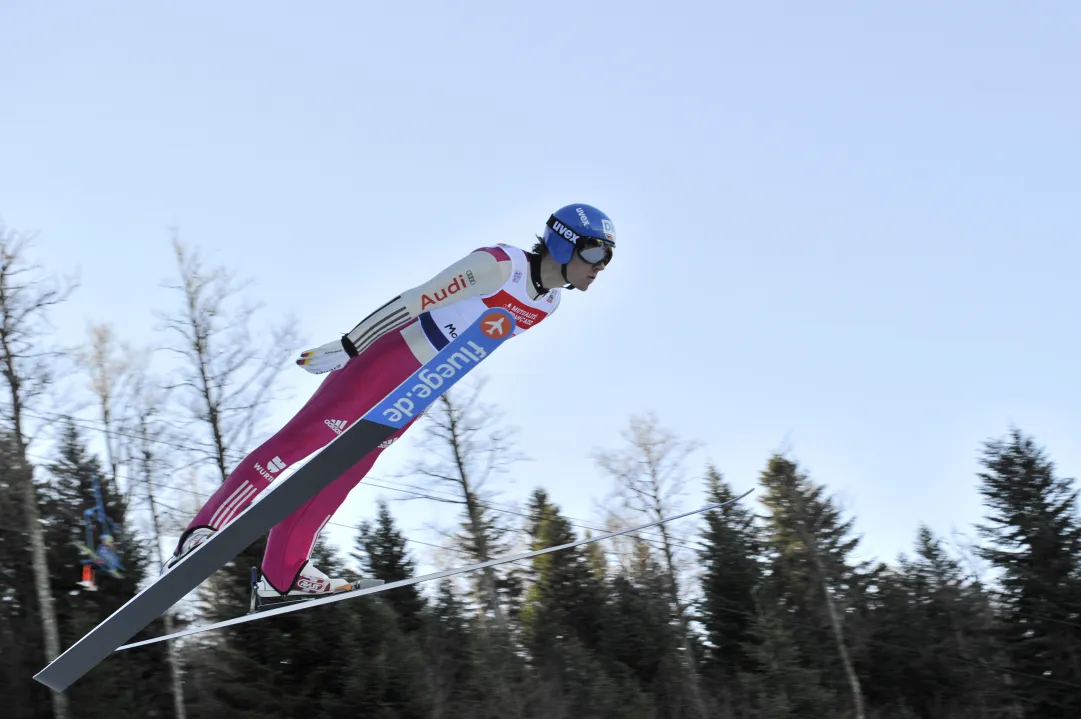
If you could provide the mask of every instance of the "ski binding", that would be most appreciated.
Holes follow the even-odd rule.
[[[260,579],[258,567],[253,566],[251,569],[249,615],[263,610],[283,605],[309,601],[330,594],[324,594],[308,596],[284,595],[279,597],[269,598],[260,596],[258,589]],[[361,579],[350,583],[349,590],[340,590],[340,592],[353,591],[375,587],[385,584],[385,580],[375,579]]]

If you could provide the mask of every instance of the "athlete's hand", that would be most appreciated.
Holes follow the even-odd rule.
[[[296,364],[312,374],[321,374],[342,368],[350,358],[343,345],[342,340],[339,339],[301,353],[300,357],[296,360]]]

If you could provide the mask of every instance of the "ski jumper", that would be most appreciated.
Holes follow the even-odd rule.
[[[201,527],[220,529],[241,513],[287,467],[317,451],[358,420],[488,309],[501,306],[516,316],[515,336],[555,312],[562,291],[557,288],[538,294],[527,252],[515,247],[503,244],[477,249],[425,283],[402,294],[380,307],[343,338],[354,351],[342,367],[331,371],[312,396],[288,423],[244,458],[189,524],[189,530]],[[262,566],[264,578],[279,592],[286,593],[299,576],[311,554],[319,533],[353,488],[366,476],[384,449],[399,438],[415,423],[416,417],[332,483],[270,530]]]

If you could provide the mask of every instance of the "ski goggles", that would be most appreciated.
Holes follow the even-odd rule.
[[[587,237],[580,237],[575,246],[576,251],[580,258],[590,264],[596,264],[602,262],[606,265],[610,262],[613,256],[613,245],[606,241],[595,238]]]

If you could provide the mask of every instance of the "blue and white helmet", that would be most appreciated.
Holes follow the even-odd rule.
[[[577,247],[602,245],[606,248],[606,258],[611,258],[611,251],[616,246],[616,234],[613,222],[607,215],[595,207],[585,204],[571,204],[558,209],[548,220],[543,236],[543,241],[555,261],[563,266],[569,263]]]

